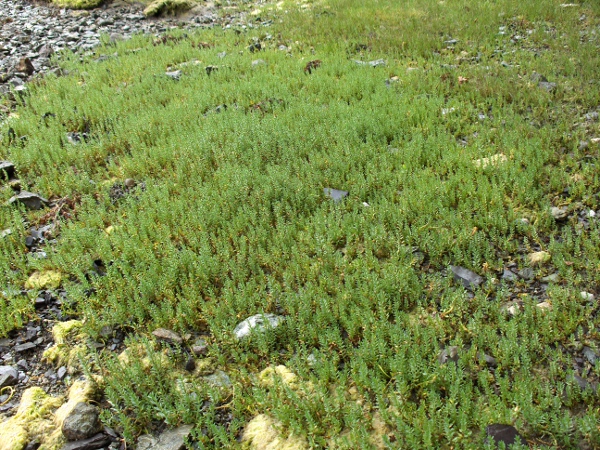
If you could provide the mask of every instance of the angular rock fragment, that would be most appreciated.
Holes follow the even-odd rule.
[[[27,209],[34,210],[38,210],[48,205],[48,200],[42,197],[38,194],[33,193],[26,191],[21,191],[20,193],[14,196],[9,199],[9,204],[20,204],[24,205]]]
[[[0,366],[0,389],[9,386],[15,386],[18,382],[18,371],[14,367],[8,366]]]
[[[153,336],[159,340],[170,343],[181,344],[183,340],[180,335],[175,332],[174,331],[162,328],[158,328],[152,332]]]
[[[451,265],[450,268],[451,272],[453,273],[454,279],[461,282],[466,289],[472,289],[480,285],[484,280],[482,277],[471,271],[465,268],[459,266],[455,266]]]
[[[98,433],[90,438],[83,440],[69,442],[64,445],[61,450],[94,450],[102,448],[111,443],[110,437],[102,433]]]

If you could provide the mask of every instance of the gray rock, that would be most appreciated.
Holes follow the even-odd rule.
[[[535,273],[533,269],[528,267],[521,269],[518,273],[519,277],[520,277],[525,280],[531,280],[535,277]]]
[[[10,366],[0,366],[0,389],[9,386],[13,386],[17,384],[19,376],[18,371],[14,368]]]
[[[545,283],[554,283],[559,281],[559,275],[558,273],[554,273],[542,278],[541,281]]]
[[[581,390],[584,391],[588,390],[588,389],[595,393],[597,392],[598,388],[598,383],[596,382],[591,382],[591,383],[587,380],[575,374],[567,378],[567,380],[573,382],[578,385]]]
[[[220,370],[216,370],[213,374],[206,376],[203,378],[206,382],[212,386],[220,388],[228,388],[232,387],[232,383],[228,375],[224,372]]]
[[[110,437],[102,433],[99,433],[88,439],[76,441],[69,442],[64,445],[61,450],[94,450],[99,449],[109,444],[111,441]]]
[[[587,346],[583,348],[582,352],[586,359],[593,365],[595,365],[599,358],[598,354],[592,349],[591,348]]]
[[[466,289],[472,289],[480,285],[484,280],[482,277],[471,271],[465,268],[458,266],[450,266],[450,269],[453,274],[455,280],[460,281]]]
[[[95,435],[101,431],[103,427],[99,419],[99,408],[81,401],[74,408],[70,414],[64,420],[62,428],[62,432],[67,440],[72,441],[85,440]]]
[[[500,443],[504,443],[506,449],[508,446],[516,443],[518,438],[525,445],[526,441],[518,432],[513,426],[504,424],[493,424],[486,427],[486,435],[488,436],[488,440],[490,440],[498,446]]]
[[[9,204],[23,204],[27,209],[34,210],[38,210],[48,205],[48,200],[44,198],[37,194],[26,191],[21,191],[20,193],[14,196],[9,199]]]
[[[551,210],[551,214],[555,220],[560,221],[560,220],[564,220],[568,215],[568,211],[567,207],[552,207]]]
[[[36,347],[36,344],[29,342],[28,343],[20,344],[15,346],[13,349],[16,353],[24,352],[32,349]]]
[[[173,331],[167,329],[159,328],[152,332],[153,336],[157,339],[165,342],[178,344],[182,344],[183,340],[180,335]]]
[[[246,319],[237,325],[234,330],[234,334],[239,341],[246,338],[255,332],[262,332],[269,328],[275,328],[281,324],[285,319],[283,316],[279,316],[272,314],[257,314]]]
[[[204,355],[206,354],[208,350],[208,346],[206,340],[203,338],[198,338],[194,343],[192,347],[192,351],[195,355],[199,356]]]
[[[193,426],[191,425],[185,425],[171,430],[167,430],[157,437],[147,435],[139,436],[137,444],[137,450],[184,450],[186,439],[190,436]]]
[[[168,77],[173,79],[177,81],[179,80],[182,74],[182,71],[180,70],[174,70],[176,71],[165,72],[165,75]]]
[[[347,197],[349,193],[350,192],[341,190],[330,188],[324,188],[324,194],[331,198],[336,203],[341,201],[346,197]]]
[[[502,279],[509,281],[515,281],[518,279],[517,275],[508,269],[505,268],[503,272]]]
[[[557,84],[553,82],[550,82],[542,81],[538,83],[538,87],[550,93],[555,91],[557,87]]]
[[[442,366],[450,361],[457,362],[459,358],[459,347],[455,346],[451,346],[442,350],[438,356],[438,361]]]

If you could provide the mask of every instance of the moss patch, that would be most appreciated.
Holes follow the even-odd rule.
[[[60,7],[72,9],[90,9],[94,8],[98,6],[104,2],[104,0],[52,0],[52,3]]]
[[[148,7],[144,9],[144,15],[148,17],[167,15],[174,15],[185,12],[196,6],[196,2],[189,0],[156,0],[148,5]]]
[[[303,439],[297,436],[291,435],[286,438],[281,435],[279,431],[281,424],[264,414],[260,414],[250,421],[247,425],[242,438],[244,444],[244,448],[255,450],[301,450],[309,448],[308,443]]]

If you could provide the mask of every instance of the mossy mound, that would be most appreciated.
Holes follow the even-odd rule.
[[[144,9],[144,15],[147,17],[170,15],[176,15],[188,11],[198,4],[194,1],[190,0],[155,0]]]
[[[91,9],[96,7],[102,4],[105,0],[51,0],[51,3],[63,8],[74,9]]]

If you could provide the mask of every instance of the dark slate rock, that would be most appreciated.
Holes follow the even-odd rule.
[[[0,161],[0,179],[8,179],[6,180],[13,179],[15,176],[15,172],[16,172],[14,164],[8,161]]]
[[[25,191],[21,191],[20,193],[14,196],[9,200],[9,204],[14,204],[19,203],[24,205],[27,209],[34,210],[38,210],[48,205],[48,200],[44,198],[37,194]]]
[[[527,442],[523,438],[513,426],[504,424],[493,424],[486,427],[486,435],[498,446],[501,442],[505,444],[505,446],[511,445],[517,443],[517,438],[520,439],[521,443],[525,444]]]
[[[64,445],[61,450],[95,450],[103,447],[111,443],[110,437],[102,433],[99,433],[94,436],[88,439],[70,442]]]
[[[27,342],[29,343],[20,344],[15,346],[13,349],[16,353],[24,352],[32,349],[36,347],[36,345],[35,343]]]
[[[465,268],[458,266],[450,266],[451,272],[453,273],[454,279],[461,282],[465,288],[470,289],[474,288],[480,285],[484,280],[482,277],[471,271]]]
[[[0,389],[9,386],[15,386],[18,382],[19,376],[18,371],[14,368],[10,366],[0,366]]]
[[[88,439],[97,434],[102,430],[102,425],[99,419],[99,408],[81,401],[80,403],[76,404],[73,410],[64,420],[62,428],[62,432],[66,439],[70,441],[79,441]]]
[[[347,191],[330,188],[324,188],[324,194],[331,198],[336,203],[341,201],[349,195],[349,192]]]

